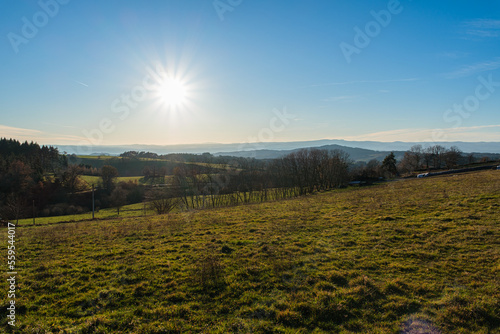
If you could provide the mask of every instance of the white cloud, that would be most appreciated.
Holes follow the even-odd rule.
[[[453,51],[451,52],[442,52],[438,54],[437,53],[437,57],[441,58],[454,59],[458,59],[467,57],[470,54],[468,53],[457,51]]]
[[[322,101],[329,102],[348,101],[351,101],[362,97],[358,95],[347,95],[343,96],[336,96],[327,98]]]
[[[397,141],[411,142],[456,141],[469,141],[473,142],[486,141],[500,141],[500,131],[498,131],[500,125],[486,125],[484,126],[479,126],[463,127],[444,129],[401,129],[378,132],[355,136],[345,137],[346,140],[361,141],[365,140],[372,141],[392,142]]]
[[[32,141],[36,142],[40,144],[77,144],[84,139],[83,137],[67,135],[63,135],[54,133],[47,133],[42,131],[30,129],[19,128],[2,125],[0,123],[0,137],[10,138],[15,139],[21,141]]]
[[[470,76],[479,73],[487,71],[492,71],[496,70],[500,68],[500,56],[491,60],[483,62],[465,66],[453,72],[448,73],[444,74],[444,77],[451,79]]]
[[[382,83],[403,82],[411,82],[421,80],[418,78],[406,78],[404,79],[380,80],[360,80],[341,82],[335,82],[311,85],[311,87],[320,87],[327,86],[344,85],[360,84],[369,83],[367,84],[376,83]]]
[[[473,20],[465,22],[464,25],[466,28],[466,34],[470,36],[478,37],[483,38],[495,38],[500,37],[500,20],[484,19],[476,19],[478,20]]]
[[[89,85],[84,83],[80,81],[74,80],[75,82],[76,83],[85,87],[89,87]]]

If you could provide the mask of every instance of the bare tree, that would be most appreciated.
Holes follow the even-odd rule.
[[[433,145],[435,146],[431,146],[424,150],[424,159],[428,168],[432,167],[437,169],[441,168],[445,152],[446,152],[446,148],[440,145]]]
[[[369,178],[376,178],[380,177],[382,173],[381,170],[381,165],[379,161],[375,159],[373,159],[369,161],[368,162],[365,169],[366,169],[366,176]]]
[[[431,168],[431,164],[433,160],[433,154],[432,147],[429,147],[425,149],[423,155],[423,160],[425,161],[425,165],[427,169],[429,169]]]
[[[119,216],[121,207],[123,206],[127,203],[127,199],[126,198],[127,194],[125,190],[122,186],[118,186],[112,191],[110,199],[112,206],[116,208],[117,209],[117,213]]]
[[[149,191],[146,195],[146,199],[149,203],[150,208],[154,210],[159,214],[165,214],[170,212],[176,207],[178,203],[178,199],[173,197],[170,191],[166,188],[159,188],[157,189],[153,189]]]
[[[410,152],[412,157],[412,164],[414,167],[414,169],[420,169],[422,163],[424,151],[422,147],[422,145],[415,145],[410,148]]]
[[[471,153],[467,155],[467,158],[468,164],[472,164],[476,161],[475,157],[473,153]]]
[[[17,160],[10,165],[6,178],[5,178],[10,186],[11,192],[16,194],[27,193],[30,187],[33,183],[33,179],[32,177],[33,171],[28,165],[21,161]]]
[[[101,177],[103,185],[103,187],[107,192],[108,190],[108,194],[113,190],[114,186],[114,181],[119,174],[118,175],[118,171],[115,167],[108,165],[106,165],[101,168]]]
[[[462,157],[462,152],[458,147],[454,146],[451,147],[451,148],[444,153],[444,158],[445,164],[447,168],[453,168],[457,166],[459,161]]]
[[[66,169],[62,174],[61,177],[63,185],[72,193],[77,192],[80,188],[80,181],[79,176],[83,173],[83,169],[77,165],[69,165]]]
[[[7,198],[4,204],[1,209],[0,213],[3,218],[9,220],[15,220],[18,222],[19,218],[25,213],[27,204],[25,200],[21,196],[12,194],[7,197]]]
[[[314,149],[302,149],[275,161],[270,168],[270,177],[274,178],[275,186],[284,190],[289,189],[297,189],[297,195],[303,195],[317,191],[330,189],[335,187],[339,187],[347,183],[348,179],[348,169],[349,163],[347,153],[340,151],[333,151]],[[283,197],[289,197],[290,194],[286,195],[283,192]]]
[[[147,182],[150,179],[151,175],[151,170],[149,166],[145,166],[143,169],[144,180]]]
[[[429,150],[432,158],[433,167],[438,169],[441,168],[445,152],[446,152],[446,148],[440,145],[435,145],[430,147],[429,146]]]
[[[403,173],[411,173],[416,170],[416,169],[412,153],[410,152],[405,152],[404,156],[398,165],[398,170],[399,170]]]

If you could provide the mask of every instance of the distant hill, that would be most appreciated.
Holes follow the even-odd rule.
[[[190,153],[199,154],[207,152],[218,155],[227,155],[245,151],[288,151],[302,148],[317,147],[322,147],[336,145],[343,147],[371,150],[376,152],[407,151],[414,145],[420,144],[424,147],[435,145],[441,145],[447,148],[452,146],[456,146],[465,153],[479,152],[500,154],[500,142],[435,142],[430,143],[422,142],[392,142],[358,141],[332,140],[327,140],[284,142],[246,143],[223,144],[213,143],[178,145],[131,145],[81,147],[73,145],[54,145],[61,152],[67,152],[68,154],[87,155],[97,154],[102,155],[106,154],[117,155],[127,151],[147,151],[159,154],[178,153]],[[265,156],[266,152],[260,152],[259,155]]]
[[[334,145],[326,145],[318,147],[318,149],[335,150],[340,150],[349,154],[350,159],[357,161],[368,161],[374,159],[381,161],[392,151],[377,151],[365,149],[342,146],[333,144]],[[242,151],[219,153],[214,154],[216,155],[226,155],[230,156],[263,159],[276,159],[297,151],[302,148],[290,150],[262,150]],[[404,151],[394,151],[397,160],[401,159],[404,155]]]

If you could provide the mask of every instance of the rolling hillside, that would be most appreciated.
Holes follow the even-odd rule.
[[[179,152],[200,154],[205,152],[216,153],[222,155],[226,155],[230,152],[236,152],[246,150],[264,150],[279,151],[313,147],[318,147],[332,145],[370,150],[387,152],[394,151],[404,151],[409,150],[412,146],[420,144],[424,147],[434,145],[439,145],[447,147],[456,146],[460,148],[463,152],[469,153],[476,152],[500,154],[500,142],[388,142],[366,141],[351,141],[331,139],[324,140],[285,142],[270,142],[248,143],[221,144],[215,143],[180,145],[133,145],[111,146],[92,146],[90,149],[93,154],[107,154],[118,155],[126,151],[148,151],[160,154],[179,153]],[[62,153],[64,150],[70,154],[81,154],[81,148],[77,146],[67,145],[56,145]]]
[[[500,200],[500,171],[486,171],[480,173],[392,182],[379,186],[328,192],[286,201],[147,217],[17,228],[17,241],[19,289],[16,301],[18,324],[14,333],[374,333],[410,333],[411,328],[426,328],[434,333],[500,333],[500,326],[500,262],[498,213]],[[2,329],[10,332],[4,314],[0,323]],[[8,303],[4,294],[0,302],[4,313]],[[2,238],[1,248],[6,249],[6,239]]]
[[[349,147],[338,145],[326,145],[324,146],[316,147],[317,149],[336,150],[340,150],[349,154],[350,159],[356,162],[358,161],[362,161],[366,162],[373,159],[381,161],[389,154],[392,152],[388,151],[375,151],[366,149]],[[294,149],[292,150],[262,150],[240,151],[222,153],[218,153],[215,155],[225,155],[239,157],[243,157],[261,159],[276,159],[297,151],[301,149]],[[401,159],[404,155],[404,151],[395,151],[394,153],[397,160]]]

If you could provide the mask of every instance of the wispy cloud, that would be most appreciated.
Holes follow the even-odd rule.
[[[452,79],[474,75],[483,72],[496,70],[500,68],[500,56],[491,60],[465,66],[455,71],[449,73],[445,73],[444,76],[449,79]]]
[[[487,125],[483,126],[460,127],[445,129],[401,129],[378,132],[355,136],[345,137],[346,140],[354,140],[359,141],[363,140],[389,142],[400,141],[428,142],[433,140],[436,136],[436,132],[440,132],[439,141],[500,141],[500,131],[498,131],[500,125]]]
[[[81,85],[85,87],[89,87],[89,85],[84,83],[80,81],[74,80],[75,82],[76,83]]]
[[[388,90],[379,90],[373,93],[358,95],[346,95],[334,96],[323,99],[322,102],[340,102],[338,101],[350,102],[360,100],[362,100],[370,96],[381,94],[386,94],[391,92]]]
[[[19,128],[2,125],[0,123],[0,137],[10,138],[22,141],[34,141],[40,144],[77,144],[85,138],[82,137],[75,136],[69,135],[65,135],[53,133],[47,133],[39,130]]]
[[[356,99],[362,98],[362,96],[358,95],[346,95],[342,96],[335,96],[327,98],[322,101],[326,102],[330,102],[347,101],[352,101]]]
[[[447,52],[442,52],[438,54],[437,53],[437,57],[441,58],[454,59],[458,59],[467,57],[469,54],[469,53],[458,51],[451,51]]]
[[[335,82],[318,84],[314,84],[309,87],[314,87],[335,86],[345,85],[362,84],[371,84],[382,83],[403,82],[411,82],[421,80],[418,78],[407,78],[403,79],[399,79],[381,80],[359,80],[340,82]]]
[[[484,19],[479,19],[463,22],[466,29],[466,34],[469,36],[484,38],[495,38],[500,37],[500,20]]]
[[[59,124],[50,122],[42,122],[42,124],[43,124],[59,127],[69,129],[73,129],[77,128],[75,126]]]

